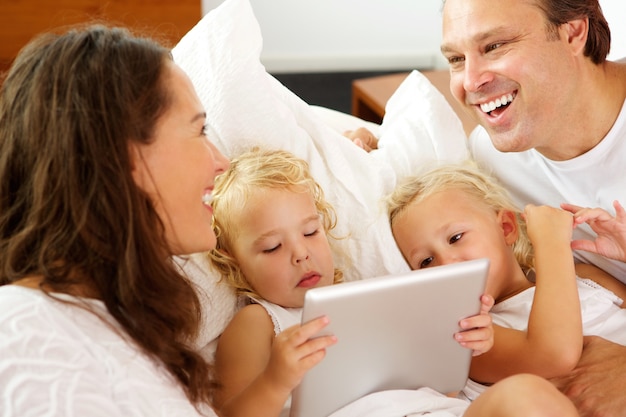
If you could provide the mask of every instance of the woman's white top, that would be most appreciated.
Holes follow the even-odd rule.
[[[128,416],[200,416],[200,412],[190,403],[181,387],[162,365],[149,358],[134,344],[109,313],[101,301],[90,299],[80,299],[98,313],[101,318],[81,307],[55,300],[38,290],[11,285],[0,286],[0,408],[2,417],[56,416]],[[217,416],[208,406],[203,412],[206,416]],[[78,300],[70,296],[56,294],[62,300]]]

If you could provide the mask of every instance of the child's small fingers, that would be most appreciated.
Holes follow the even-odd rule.
[[[487,314],[492,309],[495,304],[495,300],[494,300],[493,296],[492,296],[488,294],[483,294],[481,297],[481,309],[480,314]]]
[[[473,329],[480,328],[490,327],[492,323],[491,317],[487,314],[478,314],[480,315],[473,316],[466,318],[462,319],[459,323],[459,327],[464,331],[468,331]]]
[[[476,341],[474,342],[459,342],[460,346],[472,350],[472,356],[477,356],[482,354],[488,351],[493,347],[493,343],[489,341]]]
[[[286,329],[276,337],[290,338],[296,345],[303,344],[318,333],[330,323],[328,316],[321,316],[301,325],[295,325]]]

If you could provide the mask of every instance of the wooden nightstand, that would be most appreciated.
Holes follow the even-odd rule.
[[[405,78],[407,77],[408,73],[399,73],[397,74],[385,75],[354,80],[352,83],[352,114],[360,118],[380,124],[385,112],[385,106],[388,100]],[[433,71],[421,71],[445,97],[461,120],[467,136],[477,124],[473,119],[458,103],[451,94],[449,87],[449,72],[446,70],[437,70]]]

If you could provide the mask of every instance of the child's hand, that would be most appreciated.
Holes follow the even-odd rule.
[[[615,218],[606,211],[600,208],[585,208],[578,206],[564,203],[560,206],[574,215],[574,226],[584,223],[587,223],[597,235],[595,241],[587,240],[572,240],[571,245],[572,249],[579,250],[583,250],[621,261],[626,263],[626,212],[617,200],[613,204],[616,214]]]
[[[264,374],[274,386],[280,386],[290,392],[300,383],[305,373],[324,358],[326,348],[337,342],[336,336],[323,336],[311,338],[328,324],[329,320],[325,315],[301,325],[296,325],[288,328],[276,336],[273,342],[270,359]]]
[[[572,235],[572,226],[573,222],[572,215],[566,211],[555,207],[545,206],[537,206],[530,204],[525,207],[523,215],[526,222],[528,236],[534,247],[543,243],[552,244],[549,242],[570,243]]]
[[[454,335],[455,339],[460,345],[473,351],[471,355],[478,356],[490,350],[494,342],[494,334],[491,316],[488,314],[494,304],[494,300],[492,296],[488,295],[481,295],[481,310],[479,314],[460,320],[459,325],[462,330]]]
[[[378,148],[378,139],[372,132],[362,126],[354,130],[349,130],[344,132],[343,135],[349,139],[355,144],[366,151],[369,152]]]

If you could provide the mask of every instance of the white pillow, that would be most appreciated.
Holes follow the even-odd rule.
[[[210,129],[210,137],[226,156],[231,157],[255,145],[288,150],[308,161],[313,175],[323,188],[329,201],[333,204],[338,216],[337,234],[351,236],[342,242],[353,263],[348,265],[342,264],[338,256],[336,260],[343,269],[348,281],[403,271],[408,269],[394,242],[381,198],[391,191],[400,177],[417,172],[422,162],[443,159],[453,160],[467,157],[466,138],[459,120],[441,94],[419,72],[413,72],[400,87],[388,105],[387,114],[381,127],[380,150],[369,154],[357,147],[326,123],[317,112],[266,72],[259,59],[262,46],[262,36],[249,0],[228,0],[207,14],[172,50],[175,62],[189,75],[205,108]],[[193,259],[184,267],[206,291],[205,308],[206,328],[198,342],[201,347],[215,340],[226,325],[234,310],[234,296],[219,283],[215,273],[204,264],[199,266]],[[226,314],[214,311],[214,306],[224,306],[214,298],[226,299],[233,309]],[[207,349],[210,358],[213,347]]]

